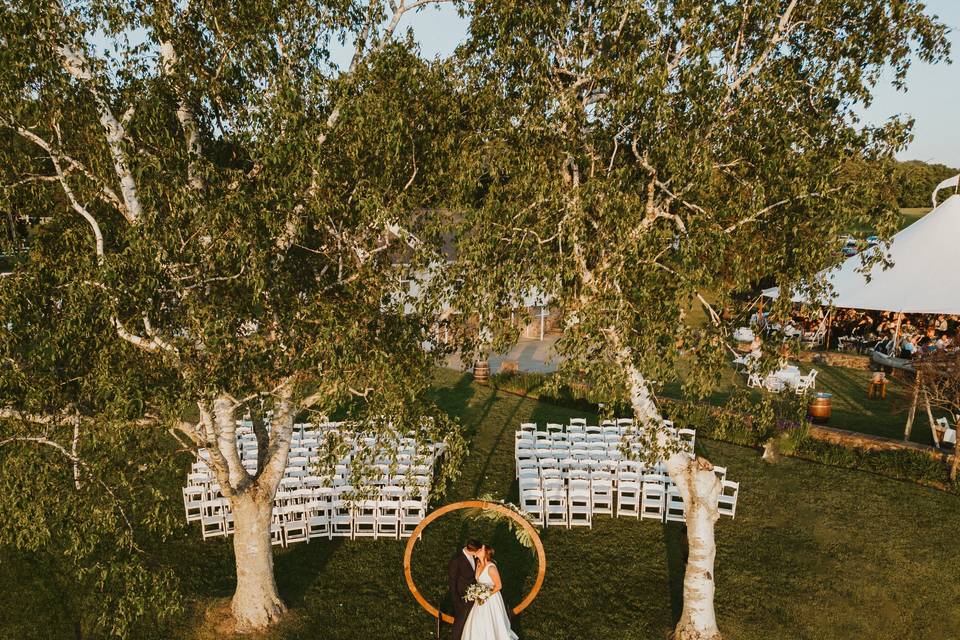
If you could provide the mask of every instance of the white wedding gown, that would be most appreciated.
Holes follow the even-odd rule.
[[[462,640],[518,640],[518,636],[512,632],[506,608],[501,593],[497,592],[482,604],[474,604],[465,623]],[[489,564],[478,577],[476,581],[493,589],[494,583],[489,574]]]

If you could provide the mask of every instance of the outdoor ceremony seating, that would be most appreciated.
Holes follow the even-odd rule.
[[[642,451],[633,431],[633,421],[627,417],[597,425],[587,425],[585,419],[574,419],[566,426],[552,423],[542,431],[534,423],[523,423],[515,434],[515,464],[521,507],[537,526],[569,528],[579,526],[592,527],[595,516],[674,521],[682,521],[684,517],[683,501],[667,473],[663,462],[648,466],[639,460],[625,459],[623,447],[641,457]],[[714,471],[724,487],[723,515],[734,516],[739,486],[726,480],[726,467],[715,467]],[[696,433],[694,429],[676,429],[670,421],[664,421],[664,427],[674,435],[689,455],[694,452]]]
[[[393,539],[409,537],[426,515],[433,478],[434,464],[443,451],[443,443],[418,444],[409,434],[389,442],[380,442],[372,434],[354,433],[343,428],[343,422],[295,425],[287,466],[274,500],[271,534],[272,543],[281,546],[320,539],[343,538],[384,538]],[[233,535],[233,515],[208,464],[210,453],[201,448],[187,476],[188,484],[182,490],[185,515],[188,522],[200,521],[203,539]],[[257,444],[250,420],[236,421],[237,449],[243,466],[253,473],[257,468]],[[368,454],[373,447],[379,457],[372,462],[373,477],[364,478],[365,487],[358,492],[351,483],[351,463],[355,456]],[[341,438],[343,453],[333,466],[330,474],[320,477],[320,444],[326,436]]]

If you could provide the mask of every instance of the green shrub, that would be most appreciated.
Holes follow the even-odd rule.
[[[862,470],[898,479],[907,480],[940,487],[944,487],[953,492],[960,493],[960,484],[949,481],[949,465],[923,452],[902,449],[894,450],[869,450],[853,448],[807,438],[797,450],[796,456],[832,466]]]

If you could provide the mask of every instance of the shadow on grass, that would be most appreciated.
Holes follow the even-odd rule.
[[[493,441],[483,460],[474,488],[474,493],[479,496],[492,462],[497,455],[500,447],[509,445],[512,450],[513,440],[512,436],[516,430],[515,419],[523,403],[518,397],[513,403],[502,425],[493,435]],[[483,404],[485,410],[482,419],[486,417],[494,401],[497,401],[497,395],[491,392],[490,401]],[[507,433],[511,436],[508,442],[504,442]],[[507,454],[499,451],[499,456]],[[503,496],[504,500],[509,496]],[[512,451],[508,452],[512,456]]]
[[[688,554],[688,546],[686,525],[678,522],[669,522],[662,525],[666,554],[672,621],[674,624],[679,621],[683,606],[683,584],[685,572],[685,567]]]
[[[442,409],[450,415],[459,416],[465,415],[471,399],[475,393],[475,388],[472,382],[472,375],[465,373],[460,373],[456,381],[452,386],[448,386],[440,376],[436,376],[435,383],[430,392],[430,396],[437,404]],[[438,374],[446,373],[446,370],[438,370]]]
[[[312,543],[294,545],[281,554],[276,554],[274,559],[278,588],[282,599],[290,606],[297,607],[304,605],[305,596],[317,579],[321,575],[333,554],[340,548],[343,542],[342,537],[329,540],[317,540]]]

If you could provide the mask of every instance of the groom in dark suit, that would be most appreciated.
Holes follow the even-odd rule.
[[[474,603],[464,601],[463,597],[469,586],[475,582],[475,570],[478,554],[482,546],[480,542],[470,539],[464,548],[456,552],[449,562],[448,568],[449,590],[454,612],[454,621],[452,635],[453,640],[460,640],[466,620]]]

